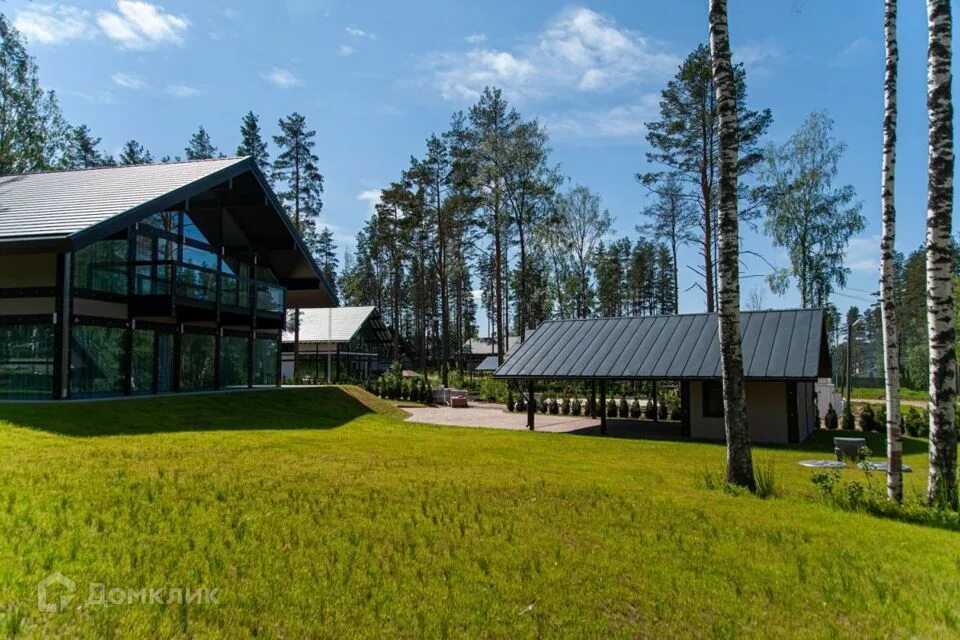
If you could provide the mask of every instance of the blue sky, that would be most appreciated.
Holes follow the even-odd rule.
[[[467,108],[485,84],[499,85],[526,118],[538,117],[549,129],[555,158],[567,176],[600,194],[620,233],[631,233],[647,197],[632,176],[646,168],[643,123],[656,115],[658,93],[684,56],[707,37],[706,0],[595,2],[580,4],[544,2],[349,2],[306,0],[259,2],[93,0],[62,4],[9,0],[0,7],[27,36],[45,86],[57,90],[70,123],[87,123],[113,154],[127,138],[138,138],[156,156],[181,155],[189,135],[202,123],[223,153],[235,151],[241,115],[252,108],[270,135],[278,118],[297,109],[317,132],[317,151],[326,181],[323,222],[335,230],[340,245],[346,247],[371,211],[378,189],[392,181],[432,131],[443,131],[453,111]],[[835,120],[835,134],[848,145],[839,180],[856,186],[868,227],[850,246],[850,286],[834,298],[839,307],[867,305],[878,284],[880,215],[879,202],[883,64],[882,3],[875,0],[783,0],[776,2],[732,1],[730,20],[734,56],[747,65],[750,106],[771,108],[774,116],[769,142],[783,142],[813,109],[826,109]],[[923,3],[903,2],[900,7],[900,106],[897,191],[899,248],[909,252],[923,241],[926,199],[925,18]],[[779,266],[787,266],[786,255],[773,249],[765,238],[746,231],[746,245]],[[703,310],[702,292],[682,293],[681,312]],[[768,307],[798,306],[795,292],[780,298],[764,291]],[[760,276],[769,270],[759,259],[747,258],[744,276]],[[764,284],[761,276],[743,280],[743,298]],[[691,286],[696,276],[681,266],[681,287]],[[681,263],[698,263],[693,248],[681,255]]]

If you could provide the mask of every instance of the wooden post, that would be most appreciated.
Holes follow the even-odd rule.
[[[600,419],[601,435],[607,435],[607,422],[606,399],[606,380],[600,380]]]
[[[652,381],[652,397],[654,412],[654,422],[659,422],[658,390],[657,383],[656,381]]]
[[[590,405],[590,410],[589,414],[591,418],[596,418],[597,401],[597,384],[595,379],[591,383],[591,393],[589,405]]]
[[[530,379],[528,382],[528,391],[527,414],[527,428],[532,431],[535,430],[535,414],[534,385],[534,380]]]

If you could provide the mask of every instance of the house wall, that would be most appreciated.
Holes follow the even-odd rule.
[[[766,443],[788,443],[787,393],[787,382],[769,381],[748,381],[745,386],[748,424],[752,441]],[[704,417],[703,412],[703,390],[701,381],[690,381],[690,436],[696,439],[725,440],[724,418],[720,417]],[[806,382],[797,382],[797,405],[799,438],[802,442],[815,429],[813,415],[813,384]]]
[[[52,287],[56,285],[56,253],[42,253],[35,254],[0,255],[0,288],[43,287]]]
[[[55,300],[53,297],[39,298],[32,298],[8,298],[0,299],[0,316],[42,315],[53,314],[55,310]]]

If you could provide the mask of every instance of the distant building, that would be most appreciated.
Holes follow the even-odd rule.
[[[394,330],[386,325],[377,308],[372,306],[301,310],[299,340],[299,371],[301,379],[313,382],[364,380],[376,377],[390,366],[393,356]],[[293,322],[290,318],[283,336],[282,375],[285,380],[294,380],[294,339]],[[411,356],[408,343],[400,339],[401,356]]]
[[[10,399],[61,399],[160,393],[279,385],[280,378],[280,337],[287,307],[330,307],[338,302],[258,167],[250,157],[70,171],[0,177],[0,397]]]
[[[497,356],[497,339],[490,337],[484,337],[482,338],[473,338],[465,342],[461,348],[464,361],[467,370],[480,370],[476,367],[491,356]],[[521,343],[519,336],[510,336],[505,339],[507,354],[511,353],[514,348]]]

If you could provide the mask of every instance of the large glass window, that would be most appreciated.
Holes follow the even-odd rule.
[[[173,234],[179,234],[179,212],[173,211],[165,211],[156,213],[141,221],[141,224],[152,227],[161,231]]]
[[[140,394],[152,392],[154,379],[154,358],[155,332],[151,330],[142,330],[138,329],[134,331],[133,350],[133,371],[132,392]]]
[[[184,333],[181,337],[181,375],[180,386],[182,391],[193,391],[213,389],[215,385],[215,336],[204,334]]]
[[[127,294],[128,250],[128,243],[126,239],[98,241],[76,252],[74,265],[75,273],[74,283],[77,288],[110,293]]]
[[[0,399],[48,399],[52,397],[54,327],[50,325],[20,324],[16,325],[0,325]]]
[[[275,338],[256,338],[254,346],[254,385],[277,385],[278,347],[278,340]]]
[[[126,329],[121,327],[110,327],[91,325],[75,325],[72,329],[72,344],[70,375],[70,393],[76,397],[123,394],[124,390],[124,362]]]
[[[249,342],[247,337],[225,335],[221,339],[221,387],[236,387],[247,386],[248,380],[248,364],[249,360],[248,347]]]
[[[189,213],[184,213],[183,220],[184,237],[187,239],[193,240],[207,244],[210,244],[209,239],[201,232],[199,228],[194,222]]]
[[[218,269],[218,258],[216,254],[208,250],[199,248],[185,244],[183,248],[183,263],[214,270]]]
[[[721,381],[711,380],[706,380],[702,383],[703,395],[702,402],[703,400],[702,413],[704,417],[713,417],[720,418],[724,417],[723,390]]]
[[[177,295],[194,300],[210,302],[215,302],[217,293],[216,286],[216,274],[211,272],[184,265],[177,267]]]

